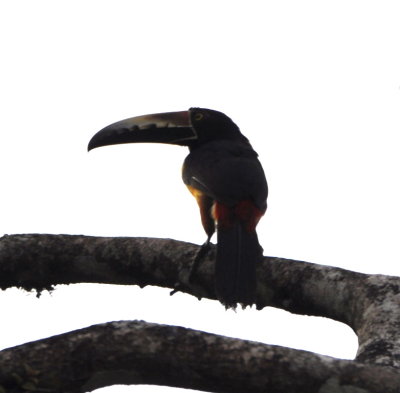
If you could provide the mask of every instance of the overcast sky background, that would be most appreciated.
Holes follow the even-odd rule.
[[[2,190],[0,198],[0,233],[58,233],[109,236],[142,236],[165,237],[201,244],[205,239],[195,202],[181,181],[180,170],[187,149],[162,145],[125,145],[85,151],[91,135],[108,124],[132,116],[201,106],[223,111],[237,123],[259,154],[270,186],[269,209],[257,228],[265,254],[336,266],[361,272],[400,275],[399,223],[400,219],[399,152],[400,56],[400,27],[397,1],[301,1],[171,0],[121,1],[42,1],[18,0],[0,3],[1,60],[0,67],[0,157]],[[38,299],[34,295],[11,289],[0,294],[3,318],[0,341],[3,348],[102,322],[125,319],[138,319],[182,326],[346,358],[354,358],[357,347],[356,337],[348,327],[325,319],[300,317],[276,309],[225,311],[221,304],[180,294],[170,297],[163,289],[90,285],[59,287]],[[174,389],[135,386],[106,388],[98,392],[166,392]]]

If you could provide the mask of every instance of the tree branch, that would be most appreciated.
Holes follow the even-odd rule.
[[[153,285],[174,288],[179,284],[179,289],[195,296],[215,299],[213,284],[213,263],[216,254],[214,247],[199,268],[191,284],[187,280],[193,258],[199,246],[167,239],[137,238],[108,238],[61,235],[13,235],[0,238],[0,285],[3,289],[15,286],[30,290],[51,289],[54,285],[87,282],[96,283]],[[358,335],[360,347],[355,362],[324,360],[321,370],[329,370],[330,374],[339,377],[338,381],[347,381],[343,370],[353,370],[350,374],[357,379],[359,374],[368,379],[369,372],[374,373],[376,380],[381,380],[375,374],[384,370],[376,365],[400,368],[400,279],[396,277],[361,274],[337,268],[266,256],[257,271],[258,282],[257,309],[267,306],[278,307],[294,313],[327,317],[348,324]],[[285,349],[275,349],[280,357],[288,359],[285,370],[295,364],[305,357],[304,352]],[[228,370],[234,360],[227,356],[220,364],[214,360],[204,360],[210,369],[214,363],[217,375],[224,375],[224,364]],[[252,391],[247,388],[235,390],[241,384],[236,381],[230,390],[225,386],[211,391]],[[307,354],[306,363],[310,365],[322,358],[317,355]],[[235,340],[230,342],[231,350],[250,344]],[[257,344],[265,361],[269,357],[262,351],[272,351],[271,347]],[[372,389],[371,392],[390,391],[390,385],[385,384],[385,390]],[[178,345],[189,346],[178,342],[170,350],[179,351]],[[216,378],[210,371],[206,378],[212,378],[212,387]],[[271,392],[292,392],[286,387],[282,390],[271,390]],[[324,379],[324,383],[335,384],[337,380],[330,380]],[[395,377],[394,382],[400,391],[400,384]],[[196,388],[200,389],[205,386],[202,381]],[[175,330],[167,331],[168,339]],[[390,374],[392,369],[387,367],[385,372]],[[296,381],[291,379],[291,385],[296,386]],[[182,384],[189,388],[183,377]],[[306,388],[307,392],[317,391]],[[232,370],[228,379],[232,380]],[[319,390],[324,393],[332,390]],[[200,341],[206,343],[204,336]],[[185,363],[178,363],[183,368]]]
[[[72,393],[85,392],[114,384],[154,384],[216,392],[323,393],[339,392],[354,393],[397,393],[400,385],[400,376],[394,369],[362,364],[345,360],[339,360],[302,351],[229,338],[179,327],[166,326],[137,321],[121,321],[98,325],[5,350],[0,353],[0,389],[10,393],[33,392],[53,392]]]

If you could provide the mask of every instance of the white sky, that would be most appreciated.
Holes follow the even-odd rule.
[[[131,145],[102,148],[88,154],[85,149],[91,136],[104,126],[130,116],[202,106],[223,111],[236,122],[258,152],[268,178],[270,190],[269,210],[257,228],[265,254],[337,266],[361,272],[400,275],[398,236],[400,217],[399,155],[398,150],[400,87],[400,27],[397,1],[244,1],[228,0],[65,1],[17,0],[0,3],[1,60],[0,67],[0,156],[2,192],[0,198],[0,233],[61,233],[112,236],[143,236],[168,237],[201,244],[205,239],[195,202],[180,180],[180,168],[187,149],[160,145]],[[83,285],[60,288],[38,300],[34,295],[11,289],[0,294],[3,319],[0,338],[2,348],[101,322],[124,319],[139,319],[183,326],[347,358],[355,356],[357,339],[348,327],[325,319],[294,316],[279,310],[225,312],[220,304],[180,294],[170,297],[165,289]],[[103,388],[97,392],[150,392],[155,387],[128,387]],[[160,387],[160,393],[174,390]]]

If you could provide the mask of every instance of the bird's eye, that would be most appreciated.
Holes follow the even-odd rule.
[[[194,118],[195,121],[199,121],[203,119],[204,117],[205,116],[201,113],[195,113]]]

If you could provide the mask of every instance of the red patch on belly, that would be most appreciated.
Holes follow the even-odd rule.
[[[257,208],[252,201],[248,200],[244,200],[239,202],[233,206],[227,206],[217,202],[214,205],[213,214],[214,218],[217,222],[217,225],[221,228],[229,228],[234,225],[234,223],[238,221],[245,224],[246,230],[250,232],[254,232],[257,225],[264,212]]]

